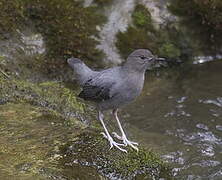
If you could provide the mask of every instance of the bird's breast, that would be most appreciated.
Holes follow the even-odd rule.
[[[144,82],[144,76],[143,74],[139,76],[128,76],[122,79],[119,79],[115,84],[110,90],[110,99],[103,101],[99,103],[99,108],[102,110],[115,109],[130,103],[138,96],[139,96],[142,90]]]
[[[132,101],[138,96],[139,96],[142,90],[144,83],[144,75],[142,74],[140,75],[135,75],[129,76],[125,79],[117,86],[120,86],[116,89],[119,89],[118,93],[124,101],[129,102],[127,101]]]

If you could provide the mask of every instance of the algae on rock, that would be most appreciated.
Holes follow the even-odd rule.
[[[176,34],[181,33],[177,29],[170,25],[160,26],[159,30],[154,26],[154,22],[152,18],[150,13],[146,7],[140,4],[137,4],[132,15],[133,24],[129,26],[125,32],[119,32],[117,35],[117,40],[116,44],[121,54],[125,59],[132,50],[140,48],[150,49],[153,53],[163,57],[175,60],[176,59],[181,58],[181,55],[188,54],[184,52],[184,47],[189,46],[185,40],[182,43],[187,45],[182,45],[181,41],[177,40],[179,38],[175,38],[175,30]],[[174,34],[170,32],[173,30]]]
[[[221,42],[222,34],[222,0],[188,0],[190,1],[184,0],[171,0],[168,9],[175,15],[179,17],[179,21],[180,26],[186,28],[186,36],[190,36],[193,40],[195,51],[200,52],[205,55],[220,54],[222,53],[222,40]]]
[[[71,141],[61,148],[61,154],[66,155],[60,159],[60,163],[66,166],[69,171],[73,171],[72,170],[76,163],[87,166],[92,166],[105,176],[112,179],[117,179],[115,178],[124,179],[158,179],[163,178],[167,180],[172,180],[171,168],[163,161],[161,160],[159,156],[151,150],[140,148],[138,153],[132,149],[128,148],[128,153],[124,153],[116,149],[112,149],[110,150],[108,142],[101,136],[93,130],[89,129],[82,133],[81,133],[75,141]]]
[[[0,154],[1,158],[0,163],[0,179],[50,179],[51,176],[60,177],[60,167],[56,167],[58,160],[61,158],[59,154],[59,147],[64,144],[67,139],[74,139],[81,131],[79,124],[72,125],[72,129],[64,123],[66,120],[52,111],[48,111],[44,108],[31,105],[27,103],[21,103],[18,102],[14,103],[8,103],[0,106],[0,117],[1,121],[0,126],[1,135],[0,139],[1,143],[0,150]],[[46,168],[51,170],[51,172],[44,172]]]
[[[85,105],[81,102],[77,100],[75,91],[71,90],[67,88],[61,83],[50,81],[45,82],[41,83],[33,83],[26,80],[21,80],[13,78],[7,79],[0,74],[0,101],[4,104],[8,102],[20,103],[21,102],[29,103],[29,104],[46,108],[50,110],[54,110],[61,114],[62,116],[67,117],[67,116],[74,117],[84,113],[84,107]]]
[[[96,6],[83,7],[83,2],[70,0],[66,0],[62,1],[58,0],[50,1],[52,0],[24,0],[26,1],[16,0],[12,1],[0,0],[0,39],[2,40],[9,39],[14,36],[21,38],[20,36],[25,29],[32,28],[36,33],[40,33],[43,38],[46,50],[46,56],[37,60],[38,66],[42,65],[41,67],[47,74],[57,73],[66,67],[66,63],[65,59],[70,56],[74,56],[92,62],[99,64],[103,55],[102,51],[98,50],[95,45],[98,45],[97,37],[99,32],[97,28],[98,25],[102,25],[105,21],[105,17],[101,14]]]

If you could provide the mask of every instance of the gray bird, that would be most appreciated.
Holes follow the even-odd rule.
[[[99,71],[95,71],[91,69],[87,66],[80,60],[76,58],[68,58],[68,64],[72,67],[76,74],[78,82],[83,88],[79,95],[79,97],[96,103],[98,111],[98,117],[105,131],[101,134],[108,140],[110,144],[110,148],[115,147],[124,152],[128,152],[122,147],[129,145],[134,149],[138,151],[138,143],[128,140],[119,120],[117,113],[119,108],[133,101],[136,97],[140,95],[144,84],[144,74],[147,69],[151,69],[159,64],[165,60],[162,58],[158,58],[152,54],[149,50],[143,49],[139,49],[132,52],[128,57],[126,61],[123,65]],[[123,142],[123,144],[115,142],[106,127],[103,120],[103,110],[112,110],[113,115],[117,122],[121,133],[121,136],[114,132],[112,133],[115,137]]]

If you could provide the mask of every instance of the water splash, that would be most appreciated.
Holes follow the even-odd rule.
[[[212,99],[204,100],[200,99],[199,102],[202,103],[207,104],[211,104],[215,105],[219,107],[222,107],[222,97],[217,97],[216,100],[210,100]]]
[[[208,62],[213,61],[217,59],[222,59],[222,55],[218,55],[220,54],[213,56],[198,56],[194,58],[193,64],[200,64]]]

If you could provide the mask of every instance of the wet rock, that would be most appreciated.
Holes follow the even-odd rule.
[[[155,21],[153,17],[151,12],[147,8],[147,7],[141,4],[137,4],[134,9],[132,13],[132,24],[127,27],[126,31],[117,33],[117,38],[116,45],[120,52],[123,58],[126,58],[129,53],[133,51],[133,49],[143,48],[150,49],[153,53],[172,61],[173,62],[178,62],[178,60],[186,56],[191,55],[191,51],[188,51],[189,47],[189,42],[182,36],[183,32],[178,29],[174,24],[166,20],[165,24],[157,28],[155,25]]]
[[[92,167],[96,169],[103,175],[111,179],[158,179],[162,178],[167,179],[172,179],[170,168],[159,158],[159,156],[152,151],[141,148],[138,153],[129,148],[128,149],[128,153],[124,153],[118,150],[114,149],[110,149],[108,143],[99,133],[95,133],[95,131],[89,130],[81,134],[80,134],[76,140],[68,142],[61,150],[62,157],[60,163],[72,171],[72,168],[76,166],[77,164],[88,167]]]
[[[9,79],[5,79],[5,78],[0,76],[0,100],[1,104],[8,102],[14,102],[16,103],[21,102],[25,102],[35,106],[38,106],[46,108],[49,110],[53,110],[57,112],[62,116],[69,118],[81,118],[81,113],[83,116],[84,110],[84,105],[81,101],[77,100],[75,91],[68,88],[63,84],[50,81],[39,83],[34,83],[24,80],[18,80],[13,78]],[[90,112],[92,111],[87,111]]]
[[[201,2],[203,1],[189,0],[191,1],[181,0],[171,0],[168,8],[171,13],[179,17],[178,22],[180,27],[185,26],[186,36],[189,37],[193,44],[192,47],[196,53],[203,52],[198,55],[212,55],[221,54],[222,44],[220,39],[222,38],[222,28],[221,30],[222,20],[221,18],[222,14],[222,6],[221,1],[216,0]]]

